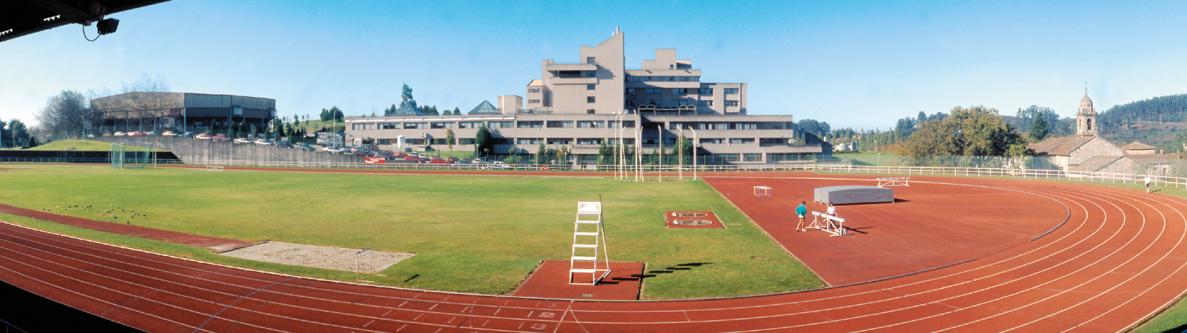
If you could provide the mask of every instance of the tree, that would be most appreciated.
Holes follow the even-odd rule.
[[[1047,137],[1050,131],[1049,127],[1050,127],[1044,117],[1037,117],[1031,124],[1029,134],[1033,140],[1040,141]]]
[[[455,133],[451,130],[453,129],[447,129],[446,133],[446,137],[447,145],[450,151],[454,150],[453,149],[453,146],[456,140]]]
[[[33,140],[26,125],[18,119],[12,119],[9,123],[7,129],[3,131],[5,136],[6,136],[4,141],[8,141],[8,146],[13,147],[19,147],[23,148],[30,147]]]
[[[535,155],[535,164],[539,165],[540,164],[546,164],[549,154],[547,146],[542,142],[540,142],[537,151]]]
[[[824,137],[829,134],[831,130],[830,125],[826,122],[820,122],[813,119],[803,119],[798,122],[797,126],[801,132],[814,135],[818,137]]]
[[[598,159],[597,163],[600,165],[605,165],[614,160],[614,149],[604,141],[599,145],[598,154]]]
[[[1021,136],[1014,127],[1004,122],[995,109],[988,109],[981,106],[967,108],[955,107],[949,115],[940,117],[936,120],[928,120],[909,138],[905,145],[906,154],[919,164],[924,164],[935,157],[944,156],[1020,156],[1029,153]]]
[[[461,112],[459,108],[455,106],[452,113],[454,115],[461,115]]]
[[[557,164],[568,164],[568,157],[570,153],[569,149],[566,147],[560,147],[554,151],[556,158]]]
[[[476,134],[475,141],[476,148],[475,150],[479,157],[484,157],[493,152],[494,146],[493,137],[489,130],[484,126],[479,128]]]
[[[87,100],[82,94],[76,91],[66,90],[55,96],[49,98],[45,107],[37,116],[38,121],[45,130],[49,131],[51,139],[64,138],[76,138],[83,137],[85,132],[87,105]]]
[[[418,109],[417,104],[413,96],[413,92],[412,88],[408,85],[404,84],[402,88],[402,92],[401,97],[402,100],[400,104],[399,109],[405,109],[405,108],[414,110]]]

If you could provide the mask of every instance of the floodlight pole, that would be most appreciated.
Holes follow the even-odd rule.
[[[638,125],[637,123],[635,132],[636,136],[635,165],[635,172],[636,182],[640,182],[644,181],[642,171],[642,166],[641,161],[642,155],[641,150],[642,152],[642,134],[641,121]]]

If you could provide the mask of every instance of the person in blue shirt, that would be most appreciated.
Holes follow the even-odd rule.
[[[798,217],[798,222],[796,228],[797,232],[801,231],[805,231],[807,229],[803,227],[807,212],[806,201],[802,201],[795,209],[795,211]]]

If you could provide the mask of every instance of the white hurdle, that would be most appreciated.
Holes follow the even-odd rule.
[[[878,185],[877,186],[881,188],[883,187],[904,186],[909,186],[909,177],[884,177],[882,178],[877,178]]]
[[[845,219],[817,211],[812,211],[813,219],[807,228],[812,229],[821,230],[829,234],[834,237],[845,235],[845,230],[843,226]]]
[[[757,185],[753,187],[753,193],[754,197],[759,198],[771,198],[773,190],[772,187],[763,185]]]

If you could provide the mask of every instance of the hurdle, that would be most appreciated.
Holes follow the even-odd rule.
[[[773,190],[770,186],[761,185],[753,186],[753,195],[757,198],[771,198]]]
[[[877,186],[881,188],[884,187],[891,187],[898,186],[909,187],[909,177],[884,177],[882,178],[877,178]]]
[[[813,219],[811,223],[806,227],[809,229],[814,229],[823,231],[829,234],[833,237],[841,236],[845,235],[845,230],[843,226],[845,219],[817,211],[812,211]]]

